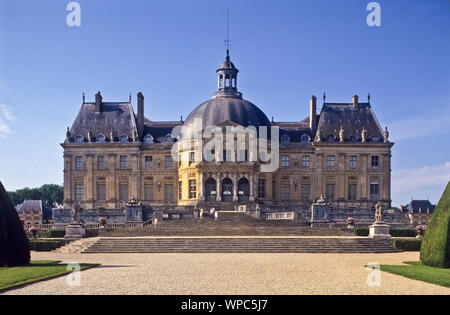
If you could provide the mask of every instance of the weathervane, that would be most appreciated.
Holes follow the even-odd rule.
[[[227,57],[229,54],[229,48],[231,45],[230,46],[231,40],[229,40],[229,10],[227,7],[227,26],[226,39],[224,40],[224,44],[226,48],[227,53]]]

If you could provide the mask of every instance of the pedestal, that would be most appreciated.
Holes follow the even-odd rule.
[[[86,230],[83,226],[83,225],[76,223],[71,223],[70,225],[66,226],[65,233],[65,237],[63,238],[70,240],[75,240],[86,237]]]
[[[391,239],[391,236],[389,232],[390,227],[389,225],[384,223],[385,222],[377,222],[379,223],[375,223],[369,227],[369,238],[380,238]]]

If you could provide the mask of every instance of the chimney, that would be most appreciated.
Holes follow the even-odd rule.
[[[95,112],[101,112],[102,110],[102,97],[99,91],[97,92],[99,93],[95,94]]]
[[[310,124],[311,136],[314,137],[316,130],[317,124],[316,105],[316,97],[313,95],[310,100]]]
[[[139,137],[141,137],[143,133],[144,121],[144,97],[142,93],[140,91],[137,95],[138,112],[137,119],[137,125],[138,133]]]
[[[352,104],[355,109],[358,109],[358,95],[354,95],[352,98]]]

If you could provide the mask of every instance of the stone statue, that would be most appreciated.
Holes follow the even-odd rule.
[[[132,137],[133,141],[136,142],[138,138],[137,131],[135,130],[133,130]]]
[[[71,213],[72,219],[72,223],[76,223],[79,224],[80,222],[80,211],[81,211],[79,202],[76,202],[76,203],[72,205]]]
[[[321,141],[321,137],[320,130],[318,130],[316,136],[315,140],[316,142],[320,142]]]
[[[375,214],[375,223],[378,223],[383,222],[383,207],[380,201],[378,201],[375,206],[376,209]]]
[[[67,127],[66,136],[66,141],[69,142],[71,135],[71,131],[70,133],[69,127]]]
[[[115,129],[111,128],[110,133],[110,141],[113,142],[114,142],[114,130]]]
[[[383,134],[384,138],[384,142],[388,142],[389,134],[387,126],[386,125],[385,130]]]
[[[316,204],[324,204],[326,203],[325,199],[322,194],[321,194],[319,198],[316,200]]]
[[[92,135],[93,137],[92,131],[90,128],[87,135],[88,139],[89,140],[87,141],[92,142]]]
[[[127,206],[140,206],[141,204],[141,203],[137,201],[134,197],[135,196],[131,196],[128,202],[127,201]]]
[[[363,126],[363,129],[361,133],[362,142],[366,142],[367,135],[367,131]]]
[[[344,142],[344,130],[342,126],[342,124],[340,128],[339,135],[340,141],[341,143]]]

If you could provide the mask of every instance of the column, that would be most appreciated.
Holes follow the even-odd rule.
[[[315,163],[316,165],[315,169],[316,173],[316,181],[315,196],[313,196],[313,200],[321,196],[322,194],[325,198],[325,192],[323,188],[323,160],[323,155],[324,154],[320,153],[316,155],[316,159]]]
[[[337,194],[337,198],[336,199],[340,201],[344,201],[346,199],[345,196],[346,187],[345,174],[345,162],[346,155],[342,153],[341,152],[338,156],[339,160],[338,167],[339,167],[338,172],[338,179],[336,183],[338,187]]]
[[[255,200],[254,195],[254,176],[252,172],[250,175],[249,183],[250,187],[248,188],[250,188],[250,192],[249,201],[252,202]]]
[[[233,175],[232,177],[233,185],[233,201],[238,201],[238,184],[237,175]]]
[[[269,172],[271,173],[265,173],[265,199],[268,200],[273,200],[274,196],[272,196],[272,187],[273,173]]]
[[[204,182],[203,178],[203,174],[201,171],[199,174],[199,184],[198,182],[199,188],[199,200],[204,201],[205,199]]]
[[[111,155],[108,155],[107,167],[109,171],[107,177],[107,192],[108,208],[115,208],[117,200],[116,195],[116,159],[114,154],[109,154]]]
[[[222,200],[221,189],[221,182],[220,173],[217,173],[216,182],[216,201],[220,202]]]
[[[85,181],[86,185],[85,207],[89,209],[89,208],[93,208],[94,196],[94,187],[93,180],[94,182],[93,173],[93,155],[89,153],[86,157],[87,161],[86,162],[86,167],[87,173]]]
[[[72,202],[75,198],[72,195],[72,155],[66,154],[64,154],[64,172],[63,170],[64,176],[64,208],[71,208]]]
[[[368,154],[363,154],[361,155],[362,159],[362,163],[361,165],[362,173],[360,182],[361,184],[361,200],[367,201],[368,200],[367,193],[367,178],[368,158]]]

